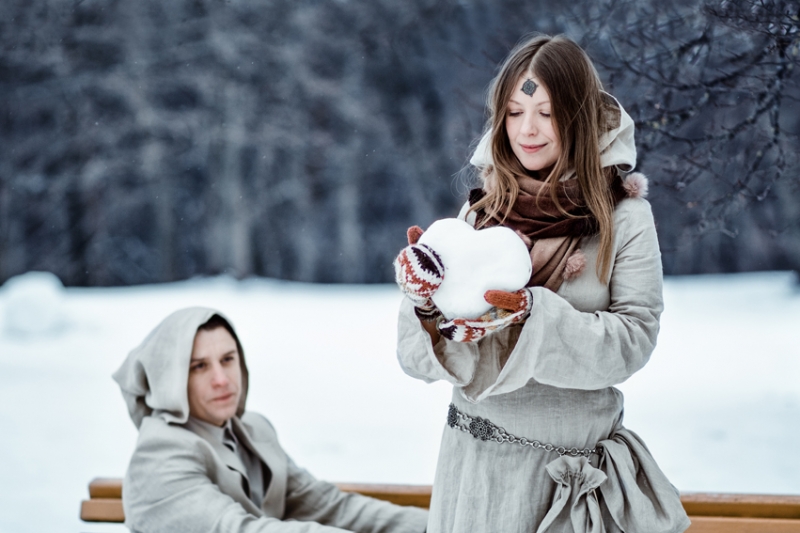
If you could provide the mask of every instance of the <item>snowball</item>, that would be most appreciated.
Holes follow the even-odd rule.
[[[4,313],[5,330],[12,333],[27,335],[38,335],[51,333],[59,329],[63,324],[62,303],[64,287],[58,277],[48,272],[37,272],[33,271],[7,279],[2,289],[5,298]]]
[[[427,245],[440,256],[445,269],[444,280],[432,299],[446,318],[477,318],[492,307],[484,300],[484,293],[489,290],[515,291],[524,287],[530,278],[532,270],[528,249],[519,236],[511,229],[499,226],[478,230],[462,220],[452,218],[435,221],[423,234],[417,242]]]

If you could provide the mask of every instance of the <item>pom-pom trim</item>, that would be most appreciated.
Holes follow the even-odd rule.
[[[648,194],[648,179],[641,173],[635,172],[629,174],[623,178],[623,186],[629,198],[646,198]]]

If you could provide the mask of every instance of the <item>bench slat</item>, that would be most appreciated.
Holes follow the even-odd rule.
[[[122,495],[122,479],[118,478],[94,478],[89,485],[89,494],[91,499],[100,498],[112,498],[121,499]]]
[[[800,520],[782,519],[752,518],[730,517],[696,516],[690,516],[692,523],[686,533],[800,533]]]
[[[124,522],[124,514],[121,500],[114,498],[95,498],[82,501],[81,506],[80,518],[84,521],[91,522]]]
[[[430,507],[431,494],[432,488],[430,485],[392,485],[370,484],[336,483],[335,485],[341,490],[345,492],[353,492],[368,496],[400,505],[426,508]]]
[[[682,503],[693,522],[689,533],[800,533],[800,495],[762,495],[740,494],[686,493],[681,495]],[[90,500],[82,501],[81,519],[85,521],[124,522],[121,498],[122,490],[122,480],[118,478],[96,478],[89,485]],[[429,508],[432,489],[430,485],[405,485],[337,483],[338,488],[346,492],[355,492],[401,505],[409,505]]]
[[[714,516],[745,517],[783,519],[800,519],[800,496],[778,495],[736,494],[682,493],[681,500],[687,514],[695,516]]]

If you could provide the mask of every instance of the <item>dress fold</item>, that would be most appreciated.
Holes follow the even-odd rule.
[[[547,464],[546,469],[551,478],[557,485],[553,504],[538,527],[537,533],[559,533],[572,530],[576,533],[605,533],[600,507],[595,490],[606,480],[607,476],[600,470],[590,465],[587,457],[576,457],[562,456]]]
[[[608,480],[598,487],[605,506],[615,525],[623,532],[674,533],[684,531],[690,524],[679,498],[679,492],[669,481],[653,460],[649,451],[641,438],[632,431],[625,428],[620,428],[608,439],[597,443],[603,451],[600,467],[606,474]]]

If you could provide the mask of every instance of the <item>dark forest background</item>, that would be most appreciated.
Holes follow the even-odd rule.
[[[405,243],[405,228],[455,214],[474,178],[464,166],[484,124],[484,93],[499,63],[518,40],[529,32],[564,33],[588,49],[606,85],[636,120],[640,170],[648,176],[667,274],[800,269],[800,216],[798,70],[798,3],[777,1],[575,0],[571,2],[492,0],[337,0],[4,0],[0,5],[0,282],[28,270],[50,270],[69,285],[123,285],[158,282],[222,273],[321,282],[383,283],[392,279],[391,260]]]

